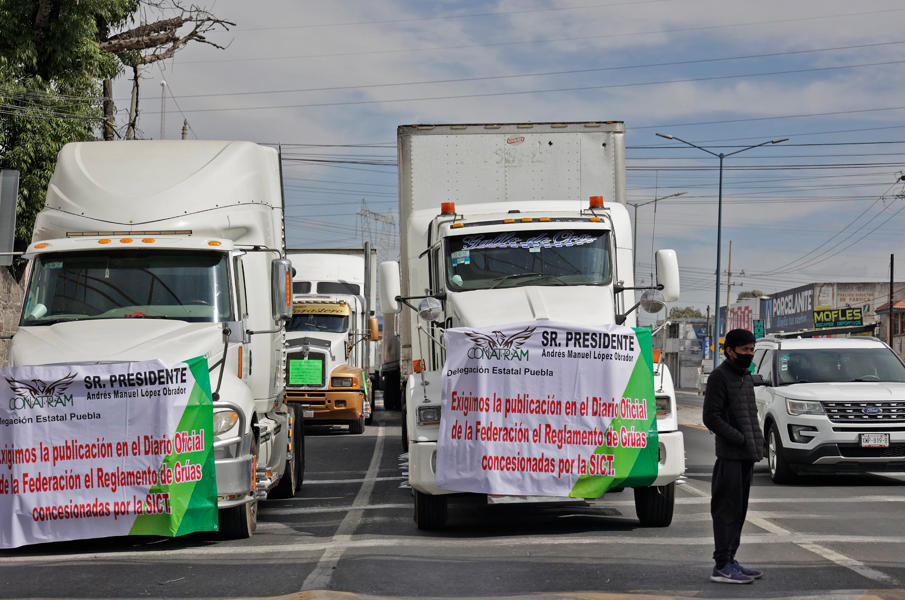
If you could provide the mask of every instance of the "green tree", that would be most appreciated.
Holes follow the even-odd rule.
[[[669,313],[669,318],[703,318],[704,316],[699,309],[691,307],[672,307]]]
[[[763,291],[755,289],[740,292],[737,297],[737,301],[738,301],[750,298],[759,298],[766,295]]]
[[[46,190],[58,152],[67,142],[92,140],[94,127],[101,117],[101,79],[115,77],[123,68],[116,55],[99,50],[98,43],[108,37],[109,30],[124,25],[138,8],[138,0],[0,0],[0,168],[20,170],[20,187],[17,210],[16,250],[23,251],[30,241],[36,215],[43,206]]]

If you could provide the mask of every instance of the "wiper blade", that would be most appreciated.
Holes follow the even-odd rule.
[[[61,318],[42,320],[37,320],[30,322],[26,322],[26,326],[35,326],[52,325],[57,323],[74,321],[83,320],[76,317],[59,317]]]
[[[800,381],[785,382],[779,383],[778,387],[789,385],[807,383],[811,383],[811,381],[807,380],[798,380]]]
[[[522,273],[512,274],[501,277],[493,280],[497,282],[489,289],[495,289],[504,282],[509,279],[519,277],[544,277],[545,275],[541,273],[531,272],[533,273]]]

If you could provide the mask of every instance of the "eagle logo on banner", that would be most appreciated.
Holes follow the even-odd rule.
[[[69,387],[77,374],[71,373],[60,379],[50,383],[46,383],[42,380],[32,379],[31,384],[6,377],[4,377],[13,393],[20,397],[29,397],[33,399],[47,397],[55,397],[59,395]]]
[[[469,332],[464,332],[466,336],[475,343],[475,347],[493,349],[517,349],[524,345],[535,331],[536,327],[532,326],[507,337],[500,331],[494,331],[490,334],[486,334],[473,331]]]

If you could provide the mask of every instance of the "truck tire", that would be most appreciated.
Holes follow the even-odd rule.
[[[772,481],[777,484],[790,484],[796,482],[798,475],[793,471],[783,455],[783,449],[781,437],[775,423],[771,425],[768,435],[767,452],[768,463]]]
[[[360,417],[360,418],[350,422],[349,427],[349,432],[352,434],[363,434],[365,429],[365,417]]]
[[[250,502],[218,511],[220,534],[229,539],[246,539],[251,537],[256,529],[258,505],[257,499],[255,498]],[[257,438],[253,438],[251,450],[252,456],[258,457],[258,443]]]
[[[401,409],[401,392],[400,388],[399,375],[398,371],[389,371],[384,377],[383,387],[384,395],[384,406],[386,410],[397,411]]]
[[[268,499],[284,499],[293,498],[296,491],[301,487],[301,478],[303,471],[304,452],[303,448],[304,438],[300,432],[303,428],[300,412],[295,405],[289,404],[287,408],[292,419],[290,443],[292,448],[291,453],[286,462],[284,473],[277,485],[268,494]]]
[[[634,496],[636,511],[642,527],[665,527],[670,525],[673,517],[675,501],[675,481],[663,486],[655,486],[634,488]]]
[[[403,452],[409,452],[409,442],[408,437],[406,405],[407,404],[403,403],[401,409],[402,422],[401,425],[401,443]]]
[[[448,504],[446,496],[437,496],[425,494],[417,490],[414,490],[414,520],[419,530],[436,530],[444,527],[448,519]]]

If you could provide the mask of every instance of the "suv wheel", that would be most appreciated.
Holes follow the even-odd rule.
[[[783,455],[783,450],[781,437],[775,424],[771,424],[768,436],[767,450],[769,467],[772,481],[777,484],[785,484],[794,483],[797,479],[797,474],[793,471]]]

